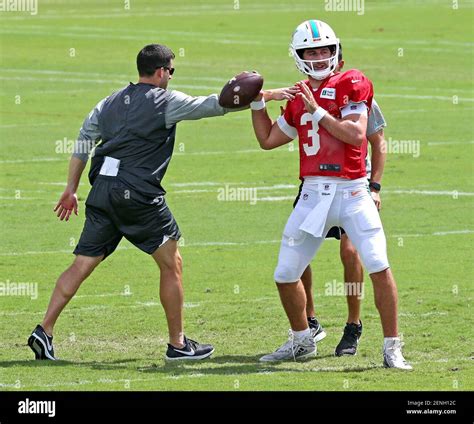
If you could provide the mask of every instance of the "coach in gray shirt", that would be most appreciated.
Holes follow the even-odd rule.
[[[212,346],[198,343],[184,336],[182,318],[183,298],[182,275],[182,260],[178,250],[179,228],[165,201],[162,181],[172,156],[177,122],[184,120],[192,120],[222,115],[228,111],[218,105],[218,96],[192,97],[180,92],[167,90],[168,83],[174,72],[173,64],[174,54],[168,47],[157,44],[144,46],[137,56],[139,79],[137,85],[132,83],[99,102],[83,123],[70,164],[67,186],[55,209],[60,220],[68,220],[73,211],[77,216],[77,201],[76,192],[90,152],[95,147],[92,157],[89,178],[92,188],[86,201],[86,221],[79,242],[74,251],[76,256],[72,265],[59,277],[42,324],[37,326],[27,342],[35,354],[36,359],[55,359],[52,343],[53,328],[62,310],[74,295],[83,281],[89,276],[98,264],[115,250],[123,236],[141,250],[151,255],[160,268],[160,299],[165,311],[169,330],[169,342],[165,359],[172,360],[203,359],[210,356],[214,350]]]

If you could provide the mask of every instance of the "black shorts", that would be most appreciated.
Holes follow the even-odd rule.
[[[93,185],[86,202],[86,221],[79,241],[73,253],[92,257],[104,255],[104,259],[114,251],[123,236],[141,250],[147,253],[151,254],[168,239],[178,240],[181,234],[174,218],[165,201],[163,195],[154,199],[145,196],[131,189],[114,177],[98,176]]]
[[[325,238],[334,238],[338,240],[340,240],[342,235],[346,233],[342,227],[335,226],[330,228]],[[303,186],[304,181],[303,180],[300,184],[297,196],[293,204],[293,208],[295,208],[299,200]]]

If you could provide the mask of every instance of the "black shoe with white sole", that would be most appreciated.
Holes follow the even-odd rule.
[[[35,354],[35,360],[56,360],[54,354],[54,350],[52,342],[53,338],[52,336],[48,336],[41,325],[37,325],[28,340],[28,344]]]
[[[314,339],[315,343],[317,343],[326,337],[326,333],[321,325],[315,317],[308,317],[307,319],[309,328]]]
[[[199,343],[188,338],[184,337],[185,346],[181,348],[177,348],[169,344],[165,357],[166,360],[174,361],[177,360],[199,360],[204,359],[212,355],[214,351],[214,346],[207,344],[199,344]]]
[[[352,355],[356,355],[358,346],[359,340],[362,334],[362,324],[360,320],[360,324],[351,323],[347,323],[344,329],[343,335],[340,341],[335,350],[335,356]]]

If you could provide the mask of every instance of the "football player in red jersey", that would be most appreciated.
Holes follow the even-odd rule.
[[[303,272],[316,254],[330,228],[334,226],[343,227],[359,254],[373,282],[376,307],[380,314],[384,338],[383,352],[384,366],[392,368],[413,369],[403,358],[397,324],[397,289],[387,258],[385,236],[377,209],[367,189],[365,162],[367,147],[366,133],[368,112],[372,104],[373,90],[371,81],[357,69],[337,74],[339,40],[327,23],[316,20],[302,22],[295,30],[290,48],[298,69],[309,78],[296,84],[300,91],[286,105],[285,113],[274,123],[267,113],[262,94],[251,104],[253,125],[256,136],[262,149],[272,149],[285,144],[298,137],[300,158],[300,177],[304,182],[300,198],[288,220],[283,233],[278,262],[274,275],[282,303],[291,325],[289,340],[274,352],[262,357],[261,361],[295,360],[315,356],[317,349],[306,318],[306,294],[300,278]]]
[[[363,293],[363,266],[356,249],[342,227],[331,227],[325,238],[335,238],[340,241],[340,256],[344,269],[344,286],[348,309],[348,316],[342,337],[335,349],[335,356],[356,355],[358,344],[362,334],[362,322],[360,318],[360,306]],[[366,169],[370,192],[378,210],[381,206],[380,191],[381,187],[380,183],[382,178],[386,156],[384,133],[385,120],[381,110],[374,97],[372,107],[368,115],[367,138],[371,148],[371,154],[366,156]],[[316,317],[314,306],[312,288],[312,273],[311,268],[309,264],[301,276],[307,299],[306,310],[309,326],[316,343],[320,341],[326,337],[326,333]],[[344,62],[342,54],[342,46],[339,45],[338,65],[335,71],[339,72],[344,66]],[[276,99],[277,89],[267,92],[263,95],[270,100]],[[295,92],[290,88],[280,89],[281,97],[286,93]],[[295,207],[299,199],[303,185],[303,181],[300,185],[298,195],[293,206]]]

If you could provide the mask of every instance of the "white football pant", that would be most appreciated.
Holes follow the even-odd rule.
[[[370,274],[382,271],[389,267],[386,249],[386,241],[379,213],[369,192],[366,178],[346,181],[334,178],[314,177],[309,177],[305,179],[298,203],[289,218],[285,227],[281,243],[278,263],[274,275],[275,281],[279,283],[297,282],[308,265],[316,254],[330,228],[334,226],[342,227],[357,250],[364,266]]]

